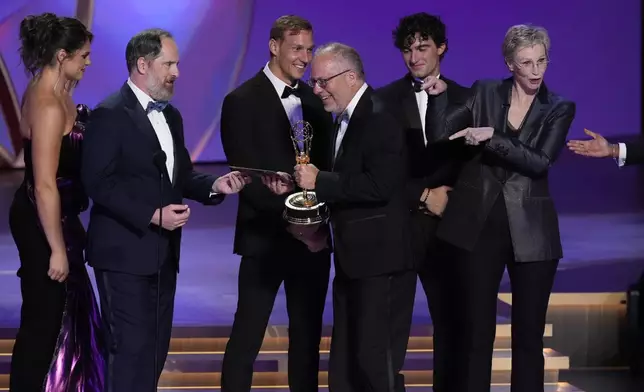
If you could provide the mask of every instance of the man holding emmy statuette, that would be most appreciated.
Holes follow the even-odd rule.
[[[322,46],[317,50],[312,63],[311,82],[315,94],[322,100],[325,110],[336,115],[335,135],[331,138],[334,145],[328,157],[331,168],[326,170],[315,163],[296,165],[294,177],[297,185],[310,193],[314,192],[318,203],[326,203],[330,211],[334,242],[335,262],[335,276],[333,284],[333,317],[334,321],[329,368],[329,387],[332,392],[373,391],[404,391],[404,384],[397,383],[402,364],[392,361],[392,343],[399,334],[409,335],[409,327],[397,311],[409,298],[403,294],[408,280],[401,279],[412,270],[409,241],[409,213],[404,192],[407,174],[404,135],[396,121],[375,102],[372,88],[366,85],[362,61],[356,50],[338,42]]]
[[[270,60],[260,72],[226,96],[223,103],[221,125],[223,147],[230,167],[249,174],[262,181],[253,181],[240,193],[233,252],[241,256],[238,283],[238,303],[231,334],[224,356],[222,370],[222,392],[242,392],[251,390],[254,362],[260,349],[278,290],[284,282],[289,322],[288,328],[289,344],[288,375],[290,392],[318,392],[319,346],[321,340],[322,320],[329,280],[331,254],[328,225],[325,220],[302,220],[311,209],[308,201],[313,193],[289,195],[295,189],[291,175],[293,166],[303,159],[325,168],[324,159],[330,150],[331,115],[325,112],[320,101],[309,86],[300,81],[311,60],[314,43],[312,27],[308,21],[296,16],[289,15],[278,18],[273,24],[268,45]],[[293,219],[286,219],[287,200],[295,201]]]

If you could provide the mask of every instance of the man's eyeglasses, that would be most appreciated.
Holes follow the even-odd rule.
[[[339,73],[326,78],[313,79],[313,78],[309,79],[308,83],[313,89],[316,85],[321,88],[325,88],[328,82],[334,78],[335,78],[348,72],[352,70],[350,69],[345,70]]]

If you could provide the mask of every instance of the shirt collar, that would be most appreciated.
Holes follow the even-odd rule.
[[[133,92],[144,109],[145,110],[147,110],[147,105],[148,107],[149,102],[154,102],[154,100],[142,90],[137,86],[134,84],[130,78],[128,78],[127,83],[132,90]]]
[[[279,97],[281,97],[286,87],[293,88],[297,88],[299,81],[297,82],[295,86],[291,86],[286,83],[280,79],[271,71],[269,67],[269,63],[267,63],[263,69],[264,74],[266,75],[269,80],[273,85]]]
[[[340,114],[343,120],[349,121],[359,101],[368,87],[370,86],[365,82],[361,87],[355,94],[345,110]]]

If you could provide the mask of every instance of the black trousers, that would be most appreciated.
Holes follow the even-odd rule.
[[[11,360],[10,391],[15,392],[42,392],[45,379],[54,356],[57,341],[61,326],[66,296],[65,284],[52,281],[47,275],[46,271],[38,275],[25,272],[20,279],[22,299],[20,327],[17,334]]]
[[[440,222],[439,218],[426,215],[419,211],[413,213],[411,221],[412,242],[416,268],[418,276],[426,296],[433,327],[433,390],[437,392],[451,392],[455,381],[459,376],[458,371],[456,349],[460,343],[461,337],[459,330],[461,326],[455,318],[455,314],[458,310],[454,305],[454,300],[456,295],[450,250],[449,246],[435,237],[435,233]],[[413,314],[413,302],[411,311]]]
[[[349,279],[338,267],[336,262],[336,274],[333,284],[333,307],[334,321],[329,368],[329,387],[331,392],[385,392],[404,391],[404,379],[400,373],[404,363],[404,350],[400,350],[403,340],[405,349],[409,334],[409,315],[406,310],[409,305],[409,287],[415,287],[416,277],[414,271],[357,279]]]
[[[18,273],[22,300],[20,318],[20,324],[11,356],[10,392],[41,392],[54,356],[66,302],[66,284],[50,280],[48,274],[51,251],[46,238],[39,226],[39,219],[35,209],[21,188],[16,194],[10,209],[9,222],[12,235],[19,252],[20,266]],[[68,259],[72,275],[75,268],[84,268],[82,248],[69,248],[73,244],[68,242]],[[71,232],[82,232],[82,224],[76,219],[70,224],[63,226],[63,231],[66,236]],[[79,235],[78,242],[82,241],[83,237]]]
[[[251,390],[254,363],[261,347],[277,293],[283,281],[286,297],[289,326],[288,377],[290,392],[318,392],[319,349],[326,296],[328,290],[330,267],[330,252],[326,250],[313,254],[300,242],[287,249],[282,248],[279,254],[272,254],[259,257],[242,257],[238,277],[238,300],[236,313],[229,341],[226,347],[222,368],[222,392],[246,392]]]
[[[549,299],[559,260],[547,260],[535,262],[515,262],[507,215],[503,198],[499,197],[490,214],[476,246],[472,252],[455,251],[456,280],[459,284],[461,325],[465,326],[463,336],[463,352],[459,355],[463,361],[460,365],[462,372],[458,380],[457,390],[465,392],[490,392],[493,350],[496,328],[497,299],[500,282],[506,267],[511,281],[512,299],[511,321],[512,325],[512,365],[511,388],[512,392],[544,392],[544,380],[543,336]]]
[[[108,351],[105,392],[151,392],[157,390],[157,384],[165,364],[170,344],[176,288],[177,264],[175,260],[168,260],[162,265],[159,286],[157,286],[157,274],[145,276],[95,269],[96,281],[100,299],[102,317],[105,328]],[[156,317],[157,289],[159,289],[159,335],[156,341]],[[155,350],[157,354],[157,366],[155,370]]]

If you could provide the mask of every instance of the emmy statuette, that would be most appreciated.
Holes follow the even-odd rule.
[[[329,215],[328,208],[324,202],[318,202],[315,192],[304,189],[302,191],[289,195],[285,201],[285,210],[283,215],[285,220],[292,224],[301,225],[312,225],[322,223],[327,221]],[[291,136],[296,156],[296,164],[310,164],[310,159],[311,144],[313,137],[313,130],[311,124],[305,121],[299,121],[291,126]]]

